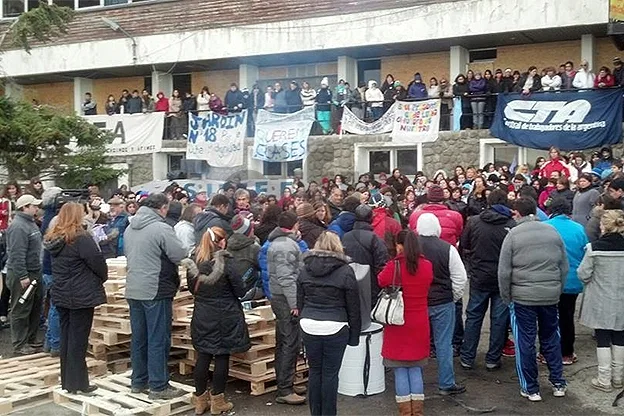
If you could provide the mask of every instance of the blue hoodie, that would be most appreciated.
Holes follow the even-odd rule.
[[[415,80],[409,84],[408,93],[408,98],[414,98],[418,99],[427,98],[428,96],[426,85],[422,82],[420,77],[416,78],[415,76]],[[417,80],[421,82],[415,82],[417,78]]]
[[[589,242],[583,226],[565,215],[557,215],[547,221],[543,222],[552,226],[556,229],[564,243],[569,264],[569,270],[563,291],[566,294],[580,294],[583,290],[583,285],[579,279],[577,274],[577,270],[585,254],[585,247]]]
[[[337,234],[341,240],[346,233],[352,231],[355,221],[355,214],[348,211],[344,211],[329,225],[328,230]]]

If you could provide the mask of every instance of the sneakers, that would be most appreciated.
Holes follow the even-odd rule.
[[[567,391],[567,387],[565,385],[563,386],[553,386],[553,396],[556,397],[565,397],[566,391]]]
[[[131,393],[134,394],[148,394],[149,392],[149,388],[146,386],[135,386],[131,387]]]
[[[562,359],[563,365],[571,365],[577,362],[578,360],[578,358],[576,354],[574,354],[567,356],[563,356]]]
[[[515,344],[513,340],[509,339],[507,339],[507,340],[504,347],[502,351],[502,355],[505,357],[509,357],[511,358],[515,357]]]
[[[30,346],[25,346],[15,351],[15,355],[19,356],[30,355],[34,354],[39,352],[40,351]]]
[[[184,396],[186,393],[184,390],[178,389],[168,385],[164,390],[160,391],[150,391],[148,398],[151,400],[171,400],[178,397]]]
[[[82,390],[74,391],[68,391],[69,394],[80,394],[84,396],[93,396],[93,392],[97,390],[98,388],[97,386],[93,385],[89,385],[86,389]]]
[[[455,384],[449,388],[443,389],[439,389],[439,394],[444,396],[461,394],[465,392],[466,390],[465,386],[459,384]]]
[[[460,360],[460,364],[463,369],[468,370],[472,370],[473,368],[473,366],[472,365],[467,363],[462,360]]]
[[[598,378],[592,378],[591,383],[592,387],[596,389],[607,393],[611,393],[613,390],[611,384],[602,384]]]
[[[538,402],[542,400],[542,398],[539,392],[537,393],[529,393],[522,390],[521,389],[520,393],[522,397],[527,398],[528,398],[529,401],[534,402]]]
[[[304,385],[294,385],[293,387],[293,391],[298,395],[303,396],[307,393],[307,387]]]
[[[301,405],[305,403],[306,399],[306,398],[295,393],[292,393],[286,396],[279,396],[275,399],[276,403],[292,405]]]
[[[496,363],[486,363],[486,368],[489,372],[490,371],[496,370],[501,368],[501,363],[500,361]]]
[[[545,358],[542,353],[538,353],[536,357],[537,362],[544,365],[547,365],[547,362]]]

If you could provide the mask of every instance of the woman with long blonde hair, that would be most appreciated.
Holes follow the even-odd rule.
[[[95,307],[107,301],[103,284],[107,279],[107,266],[103,255],[91,235],[85,230],[85,208],[81,204],[69,202],[64,204],[45,237],[43,246],[51,253],[53,279],[50,291],[51,301],[58,311],[61,330],[60,345],[61,382],[62,388],[72,393],[80,392],[89,393],[96,389],[96,386],[90,386],[85,358],[92,324]]]
[[[198,355],[194,371],[196,408],[195,413],[201,416],[208,408],[213,415],[228,412],[233,408],[233,404],[225,400],[224,393],[228,375],[230,354],[247,351],[251,346],[247,325],[239,298],[243,297],[246,293],[241,274],[236,273],[231,254],[225,250],[227,242],[227,234],[221,227],[210,227],[202,236],[199,246],[196,248],[194,258],[199,270],[199,275],[188,277],[188,285],[195,298],[194,309],[191,324],[191,334],[193,346]],[[208,373],[213,358],[215,364],[212,382],[212,391],[208,390]]]

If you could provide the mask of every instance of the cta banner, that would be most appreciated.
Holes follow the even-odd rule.
[[[438,137],[440,120],[440,99],[434,99],[425,101],[407,102],[397,101],[395,110],[394,121],[391,137],[393,143],[410,144],[436,141]]]
[[[307,154],[307,143],[312,125],[315,120],[315,111],[313,105],[291,114],[277,114],[262,110],[258,110],[253,149],[253,158],[264,161],[271,162],[283,162],[300,160],[305,158]]]
[[[344,109],[341,124],[341,132],[347,132],[359,135],[370,135],[388,133],[392,131],[394,123],[395,111],[398,103],[394,103],[381,118],[371,123],[367,123],[358,118],[349,108],[345,106]]]
[[[221,114],[213,112],[202,112],[198,115],[189,114],[189,128],[186,159],[195,160],[206,160],[209,165],[215,167],[231,167],[243,165],[244,145],[247,123],[247,109],[239,113]]]
[[[155,112],[151,113],[83,116],[86,120],[101,129],[109,130],[113,134],[114,138],[113,142],[107,146],[107,155],[126,155],[149,154],[160,151],[162,143],[165,113],[161,112]]]
[[[518,146],[546,150],[554,146],[566,151],[589,149],[619,143],[622,137],[622,117],[623,93],[622,89],[608,89],[604,90],[595,90],[535,93],[525,97],[519,94],[499,94],[494,120],[490,130],[493,136]]]

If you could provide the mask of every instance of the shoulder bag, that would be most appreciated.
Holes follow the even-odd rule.
[[[376,322],[386,325],[392,325],[399,326],[404,325],[404,303],[401,285],[400,266],[400,262],[395,259],[395,269],[392,284],[390,287],[383,288],[380,293],[376,304],[371,313],[371,318]]]

